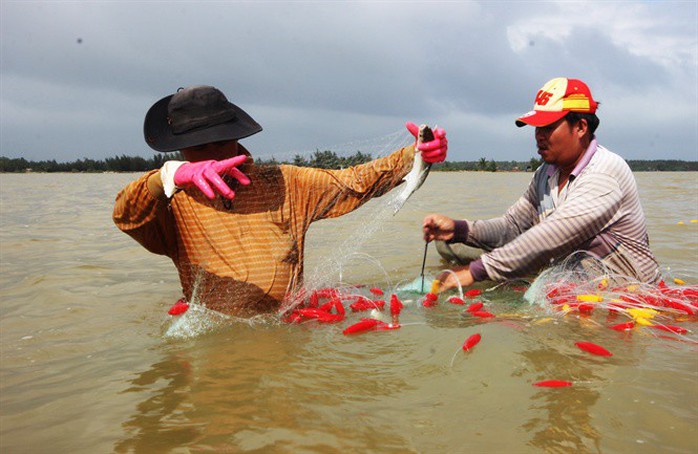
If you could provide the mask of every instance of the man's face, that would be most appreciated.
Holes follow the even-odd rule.
[[[234,156],[238,154],[238,142],[234,140],[224,141],[211,143],[187,148],[181,150],[184,156],[188,161],[217,160],[223,160]]]
[[[585,150],[581,141],[586,130],[586,123],[583,119],[575,125],[571,125],[563,118],[556,122],[544,127],[536,127],[535,132],[535,137],[538,149],[538,153],[545,163],[554,164],[561,168],[565,169],[574,165]]]

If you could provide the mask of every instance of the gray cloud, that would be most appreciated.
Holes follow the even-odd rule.
[[[424,3],[141,2],[5,2],[0,3],[2,22],[0,29],[0,156],[69,160],[85,157],[100,159],[118,154],[151,156],[142,138],[142,118],[152,103],[182,86],[205,83],[219,87],[264,126],[265,131],[244,141],[254,154],[280,157],[368,137],[380,137],[402,128],[405,121],[438,123],[448,130],[452,159],[527,159],[533,156],[532,130],[514,128],[513,118],[531,108],[536,90],[548,79],[565,74],[586,80],[602,103],[600,141],[629,159],[698,158],[697,31],[695,7],[685,2],[615,2],[587,4],[562,2]]]

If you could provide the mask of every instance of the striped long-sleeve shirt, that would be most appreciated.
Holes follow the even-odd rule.
[[[502,280],[528,275],[579,250],[586,251],[600,260],[615,274],[644,282],[655,283],[660,277],[657,261],[650,250],[644,215],[635,181],[629,166],[621,157],[600,146],[593,140],[582,159],[573,171],[563,190],[558,193],[559,170],[554,165],[544,164],[536,172],[526,192],[502,217],[487,220],[459,221],[455,241],[489,250],[470,266],[475,278]],[[483,268],[488,276],[476,276]]]
[[[374,196],[380,196],[400,183],[411,167],[414,157],[414,147],[410,146],[365,164],[342,170],[325,170],[284,165],[278,166],[255,166],[251,158],[238,168],[252,180],[248,186],[235,186],[236,180],[228,182],[237,193],[232,201],[219,197],[211,201],[196,189],[179,191],[170,200],[154,195],[148,187],[148,178],[156,171],[148,173],[130,184],[117,195],[113,216],[115,224],[151,252],[168,256],[177,268],[185,297],[202,303],[212,309],[239,315],[248,315],[276,310],[284,298],[298,288],[302,282],[305,235],[311,223],[320,219],[340,216],[353,210]]]

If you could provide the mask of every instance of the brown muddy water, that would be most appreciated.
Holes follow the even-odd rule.
[[[270,320],[253,322],[209,320],[191,333],[166,313],[180,294],[175,269],[168,259],[150,254],[111,224],[113,196],[136,174],[3,174],[0,180],[0,453],[202,452],[327,453],[337,452],[496,453],[572,452],[637,453],[698,453],[698,322],[689,320],[681,325],[692,330],[684,336],[660,336],[641,328],[625,334],[608,329],[601,313],[588,319],[555,315],[523,301],[521,293],[504,288],[485,293],[485,301],[499,317],[487,322],[463,316],[462,307],[443,303],[429,310],[408,304],[400,330],[346,337],[341,332],[349,323],[288,325]],[[390,289],[419,275],[422,259],[421,218],[434,211],[461,218],[484,218],[501,214],[523,191],[531,175],[522,173],[434,173],[397,216],[377,219],[371,212],[383,202],[375,200],[347,217],[315,223],[308,240],[306,273],[309,280],[358,283]],[[654,252],[667,276],[679,276],[691,284],[698,284],[698,224],[689,221],[698,218],[698,173],[638,173],[637,177]],[[615,353],[611,358],[588,355],[573,346],[579,340],[595,341]],[[532,383],[548,379],[568,379],[575,386],[557,389],[533,387]],[[446,266],[430,247],[426,271],[433,276]],[[465,339],[477,331],[483,340],[468,354],[459,349]],[[345,258],[339,271],[329,265],[339,257]]]

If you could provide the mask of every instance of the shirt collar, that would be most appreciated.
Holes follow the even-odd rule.
[[[581,159],[570,174],[571,177],[576,178],[584,169],[589,163],[597,150],[597,141],[595,137],[590,143],[587,149]],[[550,165],[547,170],[547,176],[549,177],[559,170],[556,165]]]

